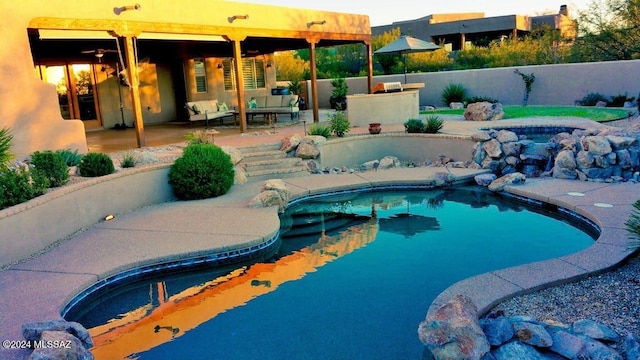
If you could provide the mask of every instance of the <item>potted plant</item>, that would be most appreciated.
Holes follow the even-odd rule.
[[[379,134],[381,131],[381,123],[373,122],[375,123],[369,123],[369,129],[370,134]]]
[[[348,86],[344,78],[337,78],[331,80],[331,84],[333,88],[329,101],[332,109],[341,110],[345,110],[347,106],[346,96],[348,91]]]

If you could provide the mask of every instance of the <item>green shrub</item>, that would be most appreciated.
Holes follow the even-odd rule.
[[[78,150],[77,149],[73,150],[69,149],[59,149],[61,150],[56,150],[55,152],[62,157],[65,162],[67,166],[71,167],[72,166],[77,166],[82,158],[82,154],[78,154]]]
[[[582,106],[595,106],[599,101],[603,101],[607,103],[609,102],[607,98],[602,94],[598,93],[593,93],[593,92],[588,94],[580,100],[576,101],[576,104]]]
[[[409,119],[408,121],[404,123],[405,131],[408,133],[423,133],[425,129],[425,124],[419,119]]]
[[[185,135],[188,144],[213,144],[213,137],[207,134],[206,131],[202,130],[198,130],[193,132],[192,132]]]
[[[330,124],[330,128],[331,132],[335,133],[339,137],[343,137],[346,133],[350,131],[350,124],[348,120],[344,111],[337,111],[334,113],[329,115]]]
[[[34,171],[30,171],[28,167],[19,163],[17,166],[8,167],[0,171],[0,209],[2,209],[22,203],[43,194],[49,186],[49,180],[40,172]]]
[[[217,146],[212,144],[193,144],[187,146],[184,150],[182,156],[175,161],[170,170],[169,175],[169,183],[173,188],[174,193],[178,199],[187,200],[204,199],[219,196],[224,194],[230,189],[234,182],[235,173],[230,156]]]
[[[434,134],[439,132],[442,128],[444,124],[443,120],[438,116],[436,115],[432,115],[428,116],[426,120],[427,120],[426,124],[424,127],[423,131],[426,133],[432,133]]]
[[[482,102],[497,103],[500,101],[499,100],[486,96],[473,96],[468,98],[464,101],[468,104]]]
[[[629,237],[631,240],[629,244],[629,249],[634,251],[640,249],[640,200],[637,200],[633,205],[633,209],[629,217],[625,223],[626,229],[629,234]]]
[[[330,136],[332,131],[330,127],[320,125],[316,124],[313,124],[309,129],[307,133],[309,134],[307,135],[318,136],[322,136],[326,138]]]
[[[49,180],[49,187],[58,187],[66,184],[69,180],[69,171],[64,159],[58,153],[51,151],[45,151],[41,152],[37,151],[31,155],[31,163],[34,167],[34,171],[39,172]]]
[[[78,166],[79,171],[81,176],[90,177],[97,177],[106,175],[111,174],[115,172],[115,170],[112,159],[106,154],[102,153],[86,153],[82,158]]]
[[[462,102],[466,99],[467,95],[467,91],[465,87],[461,84],[450,84],[441,92],[441,98],[445,105],[449,106],[453,102]]]
[[[134,153],[132,152],[125,152],[122,156],[120,163],[122,168],[130,168],[135,167],[136,163],[137,163],[137,159]]]
[[[9,161],[13,158],[13,154],[10,151],[13,138],[8,128],[2,128],[0,131],[0,170],[6,168]]]

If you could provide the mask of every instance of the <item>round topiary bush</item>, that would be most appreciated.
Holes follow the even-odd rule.
[[[58,187],[66,184],[69,180],[69,172],[65,161],[61,155],[52,151],[45,151],[41,152],[37,151],[31,155],[31,164],[35,167],[35,171],[39,172],[49,180],[49,187]]]
[[[169,183],[172,187],[175,195],[178,199],[185,200],[191,200],[215,197],[225,194],[233,185],[235,173],[230,156],[217,146],[212,144],[190,144],[184,150],[182,156],[175,161],[169,172]]]
[[[107,154],[101,153],[86,153],[82,158],[78,166],[79,171],[81,176],[90,177],[97,177],[106,175],[114,173],[115,171],[114,165],[112,160]]]

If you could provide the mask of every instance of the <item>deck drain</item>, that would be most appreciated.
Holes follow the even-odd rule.
[[[569,192],[566,194],[572,196],[581,197],[585,195],[586,194],[579,192]]]
[[[613,206],[612,204],[604,203],[594,203],[594,206],[602,208],[612,208]]]

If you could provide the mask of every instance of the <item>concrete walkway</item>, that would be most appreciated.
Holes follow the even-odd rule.
[[[86,288],[111,276],[143,266],[222,253],[264,243],[277,234],[279,222],[276,208],[252,209],[246,205],[261,190],[261,182],[234,186],[229,193],[218,198],[198,201],[164,203],[117,216],[114,220],[100,223],[78,234],[42,255],[2,271],[0,277],[0,339],[5,340],[22,340],[20,326],[26,322],[59,319],[62,308],[74,297]],[[514,295],[569,281],[611,268],[630,255],[624,223],[632,210],[633,203],[640,198],[640,186],[636,184],[607,184],[549,179],[529,179],[524,185],[507,188],[510,193],[560,206],[588,218],[601,228],[602,235],[593,246],[581,252],[555,259],[480,275],[453,285],[434,301],[431,310],[455,294],[463,293],[472,297],[482,312],[504,299]],[[441,168],[402,168],[344,175],[312,175],[286,180],[294,198],[331,191],[398,184],[429,184]],[[287,134],[300,131],[299,126],[279,130],[276,134],[221,137],[215,142],[220,145],[246,146],[280,141]],[[451,121],[444,127],[447,133],[468,134],[476,131],[478,124]],[[25,359],[31,351],[0,349],[0,359]],[[469,180],[482,170],[450,169],[459,181]],[[383,131],[403,131],[402,125],[385,126]],[[352,133],[363,132],[367,129],[353,129]]]

